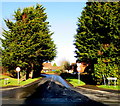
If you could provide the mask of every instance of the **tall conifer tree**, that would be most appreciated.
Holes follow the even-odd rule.
[[[114,56],[115,59],[116,55],[118,58],[119,44],[119,37],[120,39],[119,32],[120,32],[119,27],[119,19],[120,15],[118,14],[119,6],[120,2],[116,2],[112,3],[112,2],[107,3],[101,2],[87,2],[85,7],[82,13],[82,16],[78,18],[78,23],[77,34],[75,35],[75,39],[74,44],[76,48],[76,50],[75,52],[77,57],[81,59],[85,58],[86,59],[91,59],[99,57],[100,53],[103,54],[102,57],[104,56],[105,58],[109,57]],[[105,53],[108,52],[110,53]]]
[[[120,20],[119,8],[120,2],[88,2],[87,1],[86,6],[83,11],[81,17],[78,18],[78,22],[77,26],[78,26],[77,30],[77,34],[75,35],[75,39],[74,43],[76,50],[75,52],[78,59],[85,60],[85,61],[90,60],[94,63],[94,61],[95,59],[100,60],[100,61],[114,64],[118,64],[120,59],[119,56],[120,48],[119,50],[120,40],[119,42],[120,36],[120,29],[119,18]]]
[[[8,31],[4,30],[3,35],[5,39],[2,39],[3,47],[4,47],[3,52],[3,66],[8,67],[8,69],[14,69],[18,66],[19,66],[25,70],[26,70],[27,74],[27,78],[30,76],[28,76],[31,71],[34,70],[34,77],[35,77],[39,76],[40,72],[40,71],[42,68],[42,63],[46,61],[50,61],[53,60],[56,55],[56,45],[55,45],[53,40],[52,40],[51,36],[53,33],[49,30],[50,24],[49,26],[49,22],[45,21],[47,20],[47,16],[45,12],[44,13],[45,8],[41,5],[38,4],[34,7],[29,7],[22,9],[24,10],[18,9],[19,10],[15,11],[13,17],[14,15],[15,22],[13,22],[9,20],[5,20],[5,22],[9,30]]]

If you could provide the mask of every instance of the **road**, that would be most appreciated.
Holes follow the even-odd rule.
[[[12,104],[12,105],[14,104],[22,106],[23,105],[29,105],[27,106],[31,105],[33,106],[37,104],[44,105],[48,104],[46,105],[48,106],[55,105],[60,106],[58,105],[62,106],[60,105],[67,106],[80,106],[78,105],[83,106],[81,105],[86,106],[90,105],[95,106],[105,106],[105,104],[101,103],[89,98],[89,96],[85,96],[83,92],[78,92],[75,90],[68,84],[59,76],[53,75],[45,75],[46,77],[39,83],[37,88],[30,94],[26,96],[19,98],[13,98],[15,97],[4,98],[2,99],[3,105],[1,106],[4,106],[6,104]],[[30,90],[29,86],[27,89],[28,90]],[[22,93],[21,91],[20,93]]]
[[[56,82],[50,81],[48,81],[38,87],[36,90],[36,92],[35,92],[25,100],[25,104],[55,104],[59,105],[60,104],[64,104],[69,106],[72,105],[72,106],[74,105],[78,105],[82,104],[80,105],[84,104],[82,105],[93,104],[98,104],[102,106],[103,104],[90,100],[89,98],[75,91],[60,85],[55,83]]]

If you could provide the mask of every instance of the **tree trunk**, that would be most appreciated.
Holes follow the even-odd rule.
[[[38,65],[36,65],[34,66],[33,77],[34,78],[40,77],[40,74],[43,68],[42,64]]]
[[[30,78],[29,77],[31,70],[30,68],[27,68],[26,75],[26,80]]]

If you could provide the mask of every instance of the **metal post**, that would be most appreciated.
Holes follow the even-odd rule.
[[[80,68],[81,64],[82,63],[77,63],[77,67],[78,75],[78,84],[80,84],[80,76],[81,66]]]
[[[114,86],[116,86],[116,80],[114,80]]]
[[[18,85],[19,83],[19,71],[18,73]]]
[[[108,80],[108,84],[110,87],[110,80]]]
[[[78,72],[78,84],[80,84],[80,72]]]
[[[17,67],[16,69],[18,77],[18,85],[20,83],[19,81],[20,77],[19,79],[20,74],[19,76],[20,68],[21,67]]]
[[[105,85],[106,85],[105,76],[103,74],[104,84]]]

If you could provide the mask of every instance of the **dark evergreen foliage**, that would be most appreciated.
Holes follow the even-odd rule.
[[[36,72],[37,74],[33,76],[37,76],[36,77],[39,75],[40,71],[42,68],[42,63],[46,61],[50,61],[53,60],[56,55],[56,46],[54,43],[54,42],[51,37],[53,33],[49,30],[50,24],[49,26],[49,22],[45,21],[47,20],[47,14],[44,12],[45,8],[41,5],[37,4],[36,6],[24,8],[23,10],[19,9],[16,11],[15,11],[13,16],[15,21],[5,20],[5,22],[9,30],[4,30],[3,35],[4,39],[1,39],[3,48],[4,48],[2,52],[3,56],[2,61],[4,66],[8,68],[8,70],[15,70],[16,67],[19,66],[29,74],[30,72],[34,70],[35,74]]]
[[[98,63],[100,67],[101,64],[105,64],[105,67],[109,66],[109,72],[106,73],[106,76],[114,76],[114,78],[117,74],[119,61],[120,61],[119,54],[120,50],[119,46],[120,47],[120,24],[120,17],[119,10],[120,2],[88,2],[87,1],[86,6],[83,11],[81,17],[78,18],[78,22],[77,24],[78,28],[77,29],[77,34],[75,35],[75,39],[74,44],[76,49],[75,54],[76,52],[76,57],[82,61],[84,61],[89,62],[94,64],[97,63]],[[114,74],[107,74],[114,70],[110,70],[110,66],[112,65],[116,67],[117,67],[117,71],[115,67],[115,69]],[[98,73],[102,71],[101,70],[99,67],[94,74],[95,75],[96,75],[95,73],[99,74],[99,78],[103,78],[100,74],[102,73]],[[106,65],[107,62],[110,65]],[[106,71],[104,70],[103,70],[104,72]],[[97,77],[98,79],[98,76],[96,76]]]

